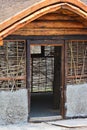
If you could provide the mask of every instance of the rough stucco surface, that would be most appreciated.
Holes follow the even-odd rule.
[[[84,84],[80,85],[69,85],[67,86],[66,97],[66,101],[67,99],[66,104],[67,109],[66,116],[68,117],[72,117],[83,116],[87,116],[87,84]]]
[[[18,90],[14,92],[9,91],[11,92],[4,91],[0,92],[0,125],[3,124],[7,124],[20,123],[27,122],[28,112],[28,107],[27,94],[27,90],[25,89],[21,90]]]

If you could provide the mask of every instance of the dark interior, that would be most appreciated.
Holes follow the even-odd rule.
[[[35,54],[31,54],[31,104],[30,113],[30,117],[40,117],[57,116],[61,114],[61,108],[60,110],[61,100],[60,98],[61,96],[60,88],[61,84],[61,46],[48,46],[42,47],[40,46],[42,50],[37,53],[35,57]]]
[[[43,93],[32,93],[31,96],[31,110],[30,117],[39,117],[54,116],[59,115],[59,113],[60,113],[58,109],[54,109],[53,106],[53,94],[50,92],[45,93],[47,92]]]

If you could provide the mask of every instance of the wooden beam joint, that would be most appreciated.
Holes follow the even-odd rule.
[[[3,40],[0,40],[0,46],[3,46]]]

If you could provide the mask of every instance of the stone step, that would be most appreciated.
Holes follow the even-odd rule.
[[[47,122],[48,125],[55,126],[60,130],[87,130],[87,119],[86,118],[84,119],[76,119],[62,120],[50,122]]]

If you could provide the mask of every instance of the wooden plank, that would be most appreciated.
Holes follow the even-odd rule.
[[[31,88],[30,83],[31,78],[30,75],[30,41],[28,40],[26,40],[26,87],[28,91],[27,90],[28,94],[27,92],[28,96],[28,122],[30,118],[30,113],[31,99],[31,90],[30,86]]]
[[[26,76],[18,76],[16,77],[0,77],[0,81],[4,81],[13,80],[26,80]]]
[[[55,13],[56,12],[52,13],[49,13],[37,19],[37,21],[41,21],[50,20],[48,21],[54,20],[52,21],[59,20],[73,20],[78,16],[76,15],[77,16],[72,16],[72,17],[67,14],[67,15]]]
[[[37,40],[32,39],[34,40],[30,40],[30,44],[32,45],[36,45],[47,46],[60,46],[62,44],[63,40],[50,40],[52,39],[48,40],[45,39],[39,40],[39,36]]]
[[[30,41],[28,39],[26,42],[26,88],[29,89],[30,89]]]
[[[64,58],[65,53],[64,42],[66,41],[63,41],[63,43],[61,53],[61,77],[62,81],[61,82],[61,113],[63,118],[65,118],[65,97],[66,99],[65,92],[65,56]]]
[[[82,17],[77,15],[79,14],[73,13],[75,12],[70,11],[66,8],[67,9],[61,9],[57,10],[54,12],[48,13],[38,18],[37,21],[40,20],[44,21],[45,20],[70,20],[79,19]]]
[[[48,20],[44,21],[36,21],[32,22],[20,29],[20,32],[22,30],[35,29],[42,29],[47,28],[45,29],[50,28],[48,29],[53,28],[57,28],[55,29],[60,28],[84,28],[84,25],[81,23],[74,20],[73,21],[69,20],[62,20],[58,21],[60,20],[55,21],[51,20],[52,21],[46,21]]]
[[[66,99],[67,101],[66,96],[66,91],[67,87],[66,89],[67,83],[67,42],[65,40],[64,49],[64,65],[65,63],[64,68],[64,77],[65,75],[64,82],[64,87],[65,85],[64,90],[64,102],[66,103],[67,102]],[[67,109],[65,106],[64,113],[66,116]]]
[[[24,36],[22,35],[26,36],[33,35],[37,36],[40,35],[38,36],[43,35],[41,36],[48,35],[87,35],[87,29],[27,29],[29,30],[24,30],[18,31],[13,33],[13,35],[20,35]]]
[[[67,39],[65,42],[65,47],[64,45],[65,51],[64,50],[65,55],[64,53],[65,61],[65,86],[67,86],[67,69],[68,71],[67,60],[68,60],[67,57]]]
[[[3,40],[15,40],[13,39],[18,40],[25,40],[23,39],[28,40],[29,40],[29,39],[33,41],[34,40],[36,44],[38,44],[37,40],[38,42],[38,39],[43,42],[43,40],[52,40],[50,41],[54,40],[58,41],[59,40],[73,40],[71,39],[75,40],[79,40],[77,39],[82,40],[87,40],[87,34],[83,35],[85,34],[77,35],[79,34],[75,35],[50,35],[52,36],[48,35],[44,35],[40,36],[42,35],[36,36],[37,35],[33,36],[31,34],[31,36],[17,35],[10,35]],[[41,43],[41,42],[40,41],[40,43]]]
[[[78,16],[77,14],[73,13],[72,15],[71,14],[69,14],[70,11],[67,12],[67,14],[63,14],[60,11],[57,11],[58,13],[54,12],[54,13],[49,13],[40,17],[41,17],[34,21],[47,21],[48,20],[48,21],[63,21],[63,20],[65,21],[65,20],[68,21],[68,20],[71,20],[71,21],[77,21],[81,23],[83,23],[83,18],[81,16]],[[86,22],[86,20],[84,20]],[[59,12],[60,12],[60,13]],[[86,24],[85,24],[86,25]]]
[[[43,46],[61,46],[62,45],[61,42],[57,44],[53,44],[53,42],[49,43],[48,43],[44,41],[43,45],[42,43],[40,44],[39,42],[38,44],[36,43],[37,44],[31,43],[32,46],[38,46],[36,45]],[[51,43],[52,43],[52,44],[51,45]]]
[[[43,116],[38,116],[38,118],[36,117],[31,117],[29,121],[29,122],[33,123],[31,122],[36,123],[44,122],[49,125],[51,125],[51,124],[46,122],[51,121],[61,120],[62,118],[62,116],[61,115],[57,115],[55,116],[47,116],[41,117]]]

